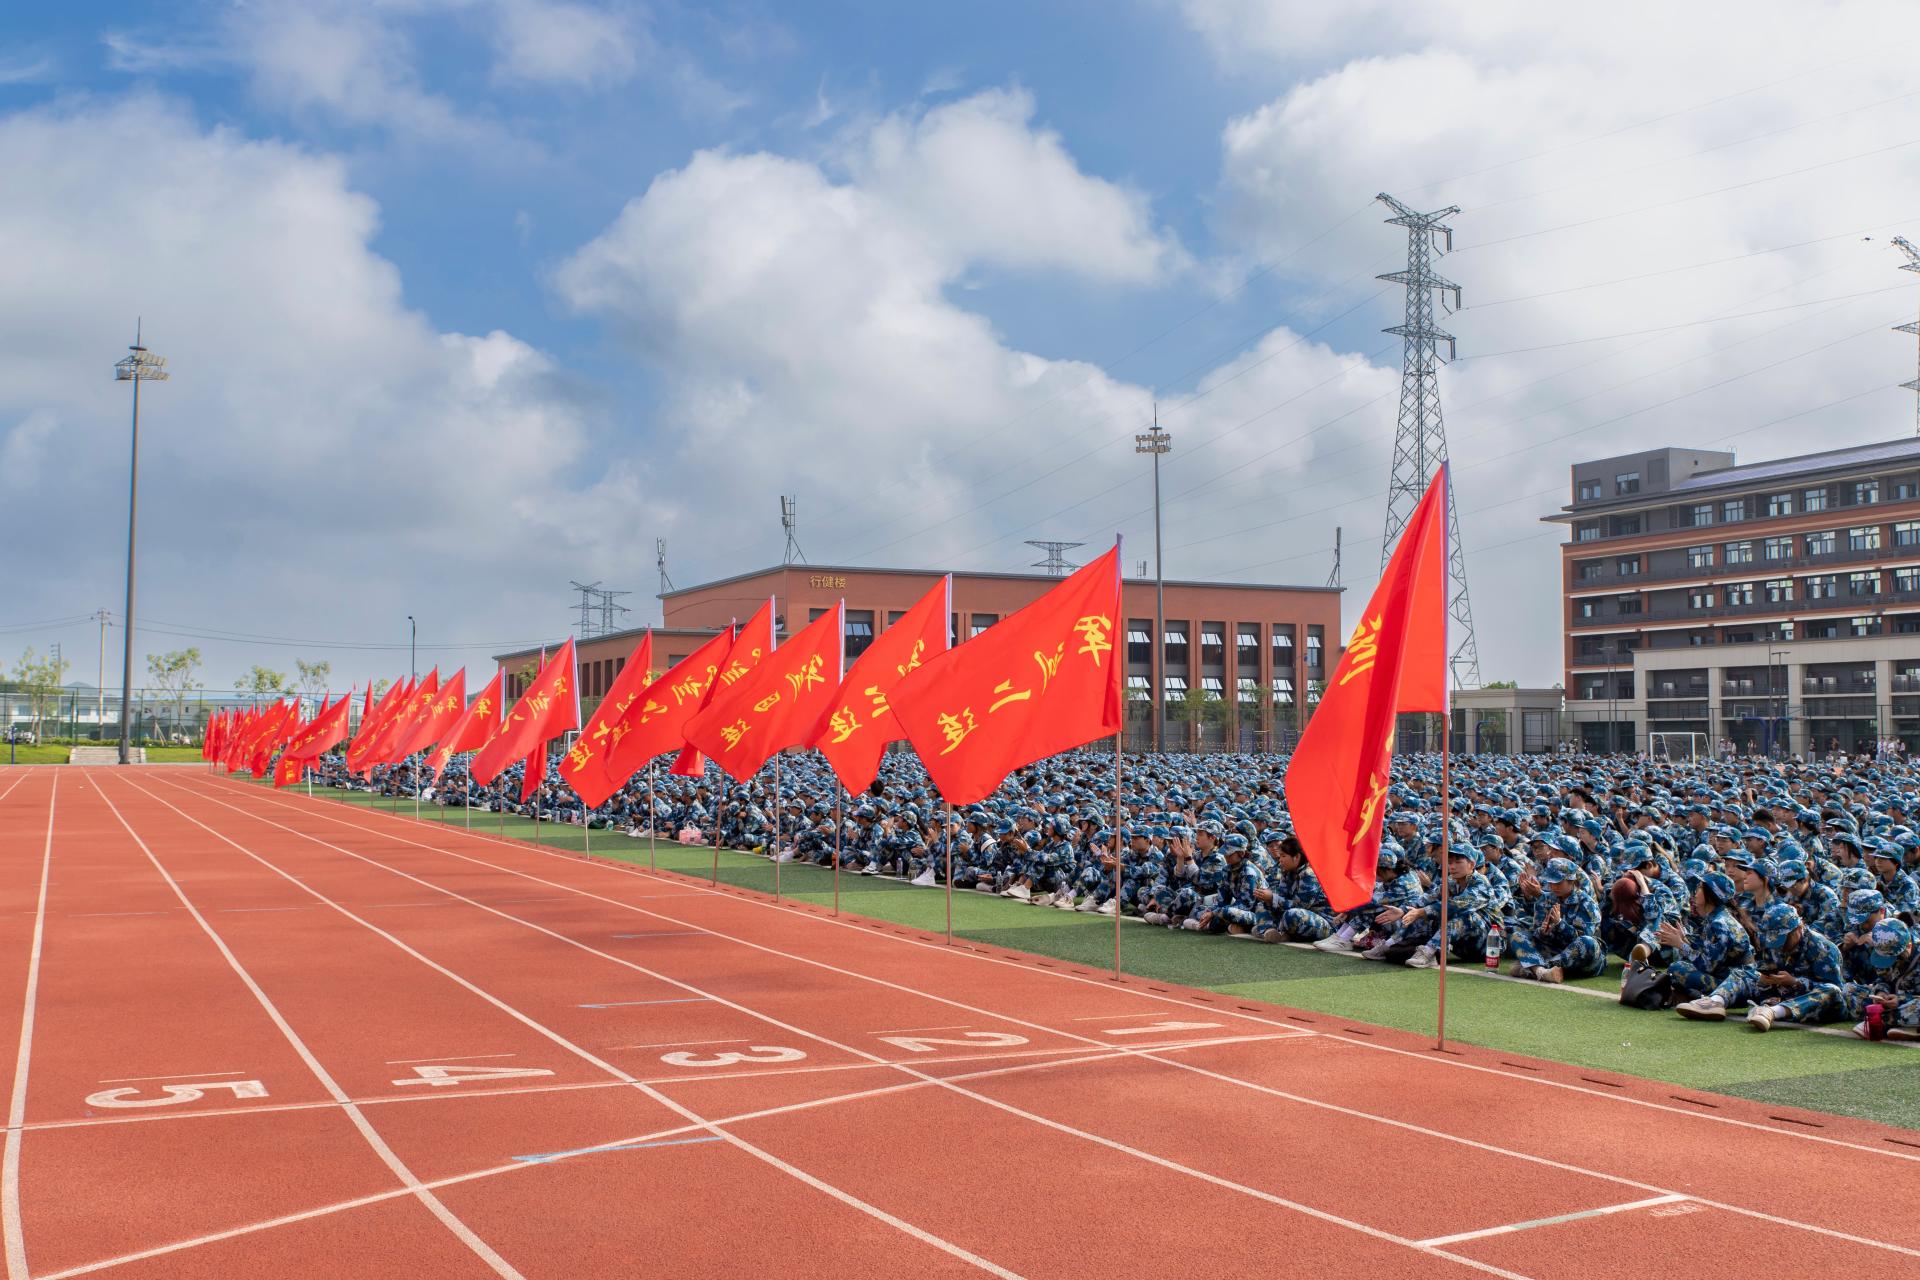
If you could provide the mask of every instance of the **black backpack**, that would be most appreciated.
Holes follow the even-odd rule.
[[[1669,974],[1644,965],[1629,965],[1622,974],[1620,1003],[1630,1007],[1648,1010],[1666,1009],[1672,1002],[1672,982]]]

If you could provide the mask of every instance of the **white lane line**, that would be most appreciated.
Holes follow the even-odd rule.
[[[493,1053],[495,1054],[445,1055],[426,1058],[406,1060],[387,1060],[386,1065],[412,1065],[422,1063],[447,1063],[486,1059],[494,1059],[519,1056],[515,1053]]]
[[[1140,1013],[1095,1015],[1076,1017],[1071,1021],[1111,1021],[1128,1020],[1138,1018],[1157,1018],[1166,1016],[1163,1010],[1153,1010]]]
[[[905,1028],[883,1031],[876,1031],[868,1034],[877,1035],[906,1034],[905,1033],[944,1030],[956,1030],[967,1029],[970,1024],[948,1024],[950,1025]]]
[[[303,905],[300,906],[264,907],[242,908],[221,908],[215,910],[221,913],[247,913],[280,912],[312,909]]]
[[[906,1063],[892,1063],[893,1069],[994,1109],[1087,1142],[1193,1178],[1204,1183],[1234,1191],[1287,1210],[1432,1257],[1445,1259],[1505,1280],[1523,1280],[1527,1278],[1488,1263],[1424,1246],[1413,1239],[1231,1180],[1087,1130],[1081,1129],[958,1085],[945,1078],[928,1075]],[[263,816],[216,799],[212,802],[328,849],[455,898],[459,898],[484,911],[547,936],[572,947],[642,973],[689,992],[706,996],[717,1004],[778,1029],[869,1061],[882,1062],[877,1056],[714,993],[560,933],[545,926],[504,912],[413,874]],[[368,922],[361,921],[366,927],[388,938],[396,946],[514,1016],[553,1039],[555,1043],[586,1056],[586,1052],[490,994]],[[324,901],[325,897],[266,859],[246,849],[236,841],[156,795],[156,799],[221,840],[232,845]],[[776,1164],[792,1170],[795,1176],[851,1204],[866,1204],[806,1173],[716,1128],[732,1142]],[[930,1242],[938,1240],[909,1223],[897,1219],[874,1206],[866,1206],[871,1213],[899,1223],[902,1229],[919,1237],[925,1235]],[[647,1091],[694,1120],[699,1118],[653,1090]],[[942,1242],[943,1246],[968,1258],[975,1257],[951,1242]],[[785,954],[754,944],[745,944],[775,954]],[[999,1269],[981,1259],[981,1265],[998,1273]],[[1078,1036],[1092,1046],[1103,1043]],[[332,904],[338,910],[354,919],[345,908]],[[813,961],[804,961],[822,968],[833,968]],[[1018,1019],[1003,1019],[1018,1024]],[[799,961],[805,957],[788,956]],[[602,1060],[589,1058],[600,1065]]]
[[[174,1079],[213,1080],[222,1077],[247,1074],[243,1071],[174,1073],[168,1074],[136,1077],[102,1078],[99,1083],[120,1083],[144,1081]]]
[[[1626,1203],[1607,1206],[1428,1239],[1420,1243],[1431,1246],[1443,1246],[1549,1226],[1690,1200],[1690,1196],[1678,1192]]]
[[[545,1164],[586,1154],[594,1154],[606,1152],[639,1150],[699,1144],[723,1141],[719,1135],[709,1134],[701,1136],[662,1140],[605,1144],[551,1153],[516,1156],[511,1158],[520,1162]]]
[[[1364,1040],[1301,1030],[1282,1022],[1223,1009],[1210,1008],[1191,1002],[1165,996],[1156,996],[1150,993],[1135,993],[1197,1012],[1216,1013],[1287,1031],[1297,1031],[1302,1035],[1320,1035],[1337,1042],[1372,1049],[1377,1049],[1419,1059],[1423,1062],[1438,1062],[1442,1065],[1459,1067],[1513,1079],[1534,1079],[1536,1083],[1543,1083],[1598,1097],[1611,1097],[1679,1115],[1686,1115],[1707,1119],[1714,1119],[1746,1129],[1837,1146],[1852,1150],[1892,1156],[1899,1159],[1917,1159],[1904,1153],[1887,1151],[1857,1143],[1782,1130],[1752,1122],[1730,1118],[1705,1116],[1697,1112],[1644,1101],[1547,1080],[1541,1080],[1536,1077],[1445,1059],[1437,1059],[1432,1056],[1390,1046],[1373,1044]],[[1149,1056],[1150,1061],[1163,1061],[1165,1065],[1211,1077],[1227,1084],[1260,1092],[1273,1094],[1304,1105],[1337,1112],[1388,1126],[1410,1130],[1441,1140],[1466,1146],[1532,1163],[1544,1165],[1614,1183],[1660,1194],[1669,1194],[1667,1189],[1656,1185],[1639,1182],[1633,1179],[1481,1142],[1455,1134],[1411,1124],[1382,1115],[1343,1107],[1316,1099],[1286,1093],[1237,1077],[1210,1071],[1189,1064],[1155,1058]],[[714,930],[704,930],[716,938],[735,944],[878,985],[916,994],[931,1000],[1020,1025],[1026,1025],[1090,1043],[1100,1043],[1066,1030],[1052,1028],[982,1009],[853,970],[847,970],[809,957],[783,951],[752,942],[744,938]],[[1730,1212],[1803,1230],[1813,1233],[1919,1258],[1919,1250],[1869,1237],[1858,1235],[1724,1202],[1709,1200],[1695,1195],[1692,1199],[1698,1203]],[[477,865],[491,867],[537,883],[562,888],[568,887],[532,874],[489,862],[484,859],[469,856],[393,834],[328,816],[327,820],[337,825],[341,825],[375,834],[395,843],[411,845]],[[572,889],[575,894],[614,905],[639,914],[684,925],[688,922],[582,889]],[[862,936],[889,936],[878,930],[871,930],[844,922],[833,921],[830,917],[816,916],[809,912],[789,911],[789,915],[795,918],[815,919],[835,923],[854,930]],[[1099,986],[1104,990],[1112,989],[1101,980],[1076,978],[1072,975],[1059,973],[1049,970],[1050,975]],[[296,830],[258,814],[252,814],[258,820],[291,832]],[[341,849],[318,837],[296,832],[325,847]],[[946,954],[953,954],[952,950],[938,944],[913,943],[934,949]],[[735,898],[730,895],[713,895],[731,901],[742,901],[768,906],[750,898]],[[220,804],[237,812],[246,813],[241,807],[216,800]],[[388,869],[424,884],[431,884],[394,868]],[[1016,965],[1010,961],[995,961],[1019,968],[1024,972],[1031,972],[1026,965]],[[342,849],[354,857],[382,866],[386,865]],[[522,922],[545,932],[552,932],[529,922]],[[574,945],[593,950],[582,943],[574,942]],[[551,852],[530,848],[527,852]],[[273,801],[276,807],[289,807]],[[442,888],[441,892],[450,893],[454,892]],[[964,956],[978,953],[962,952]],[[899,939],[912,943],[912,939]]]
[[[124,912],[87,912],[67,913],[68,918],[94,918],[155,916],[171,914],[165,911],[128,911]]]
[[[1893,1160],[1920,1163],[1920,1154],[1801,1131],[1664,1103],[1523,1072],[1512,1071],[1325,1031],[1307,1033],[1362,1050],[1414,1058],[1427,1064],[1492,1076],[1687,1118],[1694,1121],[1733,1127],[1800,1141],[1841,1148]],[[688,892],[633,896],[637,898],[660,897],[697,897],[722,903],[745,904],[793,919],[803,919],[895,944],[925,949],[947,956],[957,955],[972,962],[994,965],[1112,992],[1112,980],[1079,976],[1059,969],[1040,970],[1022,962],[968,949],[959,949],[799,909],[783,904],[694,885]],[[538,855],[641,880],[650,884],[691,884],[690,878],[596,858],[588,861],[522,842],[462,829],[459,835],[482,844],[496,845],[520,855]],[[544,883],[553,884],[537,876],[450,849],[410,839],[378,827],[345,820],[319,804],[310,807],[265,797],[256,797],[272,807],[312,814],[330,823]],[[1244,1011],[1200,1004],[1176,995],[1131,987],[1129,995],[1198,1013],[1209,1013],[1266,1026],[1293,1029],[1287,1022]],[[574,888],[574,893],[662,919],[674,919],[633,905],[629,900],[608,898],[589,890]],[[1848,1036],[1844,1029],[1817,1028],[1820,1033]],[[246,795],[255,795],[249,787],[228,783]],[[731,936],[709,930],[715,937]],[[1133,975],[1141,983],[1151,979]],[[379,812],[379,817],[401,817]],[[1562,988],[1586,993],[1584,988]]]
[[[583,1009],[600,1009],[646,1005],[654,1005],[680,1003],[699,1002],[704,997],[686,997],[662,998],[583,1004],[576,1006]]]
[[[617,1078],[738,1149],[806,1185],[917,1240],[1004,1280],[1024,1280],[1016,1273],[862,1199],[725,1130],[678,1101],[575,1042],[410,946],[406,942],[330,899],[276,864],[130,780],[128,784],[313,896],[317,900],[388,941],[393,946],[564,1049]],[[459,899],[458,894],[297,831],[283,828],[303,838],[434,890]],[[468,898],[478,908],[565,941],[562,935]],[[685,983],[661,979],[692,994],[707,994]],[[606,952],[593,952],[639,971],[645,971]],[[739,1012],[771,1021],[742,1008]]]
[[[375,1152],[396,1176],[442,1224],[504,1280],[524,1280],[523,1276],[444,1205],[385,1142],[335,1079],[331,1076],[207,919],[127,820],[102,786],[98,793],[232,969],[324,1088],[336,1101]],[[129,780],[127,784],[137,791],[145,790]]]
[[[0,1155],[0,1232],[4,1233],[5,1254],[9,1280],[27,1280],[29,1273],[22,1227],[20,1191],[20,1162],[31,1050],[44,936],[59,775],[55,775],[49,798],[49,810],[27,974],[4,1153]]]
[[[607,1051],[635,1050],[639,1049],[713,1045],[720,1044],[742,1044],[748,1042],[744,1039],[721,1039],[717,1040],[693,1040],[630,1045],[611,1046]]]

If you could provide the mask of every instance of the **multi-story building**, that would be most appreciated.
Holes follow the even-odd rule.
[[[1697,733],[1739,749],[1858,750],[1895,737],[1920,751],[1920,439],[1911,438],[1743,465],[1731,453],[1669,447],[1573,465],[1569,504],[1543,519],[1569,526],[1571,538],[1562,548],[1565,689],[1578,740],[1589,749],[1644,749],[1648,733]]]
[[[1163,632],[1155,645],[1155,583],[1149,578],[1123,581],[1125,676],[1136,742],[1148,731],[1152,696],[1157,689],[1169,704],[1168,747],[1221,741],[1231,729],[1246,746],[1264,746],[1273,731],[1295,728],[1339,654],[1341,592],[1335,588],[1166,581]],[[729,621],[744,620],[772,595],[779,634],[790,634],[845,599],[846,652],[849,663],[939,581],[939,571],[793,565],[776,566],[662,594],[664,628],[655,629],[655,661],[664,666],[678,662]],[[950,633],[957,642],[980,633],[1034,600],[1060,580],[1042,574],[954,573]],[[579,646],[582,696],[590,703],[608,689],[641,634],[639,628],[582,641]],[[510,677],[509,697],[538,651],[501,655]]]

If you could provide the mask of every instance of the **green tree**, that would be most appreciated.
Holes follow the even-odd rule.
[[[330,688],[331,663],[326,660],[310,662],[296,658],[295,662],[298,673],[298,691],[310,700],[316,698],[322,693]]]
[[[276,698],[289,691],[288,680],[284,672],[275,671],[256,664],[233,684],[236,691],[253,697],[256,702],[264,698]]]
[[[1510,680],[1504,681],[1492,681],[1484,683],[1481,687],[1484,689],[1514,689],[1518,688],[1517,682]]]
[[[196,646],[183,650],[147,655],[148,678],[153,687],[163,690],[173,704],[175,712],[174,723],[177,731],[185,722],[185,703],[190,692],[198,686],[195,677],[202,662],[202,655]]]
[[[70,664],[63,659],[56,660],[52,655],[41,657],[29,646],[13,669],[13,680],[27,697],[33,734],[38,740],[41,722],[50,717],[57,709],[63,678]]]

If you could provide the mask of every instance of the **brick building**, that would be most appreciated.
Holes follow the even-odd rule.
[[[1651,732],[1693,732],[1740,748],[1828,749],[1836,740],[1849,751],[1894,737],[1920,750],[1920,439],[1908,438],[1745,465],[1726,452],[1669,447],[1573,465],[1569,505],[1543,519],[1569,526],[1572,537],[1562,548],[1565,683],[1568,709],[1581,742],[1592,749],[1637,749]]]
[[[1232,734],[1245,746],[1265,746],[1271,732],[1298,726],[1301,706],[1315,697],[1341,645],[1340,590],[1331,588],[1175,581],[1165,583],[1165,622],[1160,644],[1153,643],[1155,588],[1152,579],[1123,581],[1125,679],[1139,739],[1150,721],[1151,695],[1158,689],[1169,699],[1169,746],[1223,742]],[[664,667],[680,661],[719,629],[751,615],[770,594],[776,601],[776,628],[783,638],[846,599],[846,650],[849,663],[940,580],[940,572],[792,564],[755,571],[662,594],[664,627],[654,629],[656,663]],[[954,573],[950,625],[956,641],[979,633],[1039,597],[1059,580],[1035,573]],[[589,704],[606,691],[644,629],[633,629],[583,641],[579,646],[582,697]],[[509,673],[509,697],[536,651],[499,656]]]

